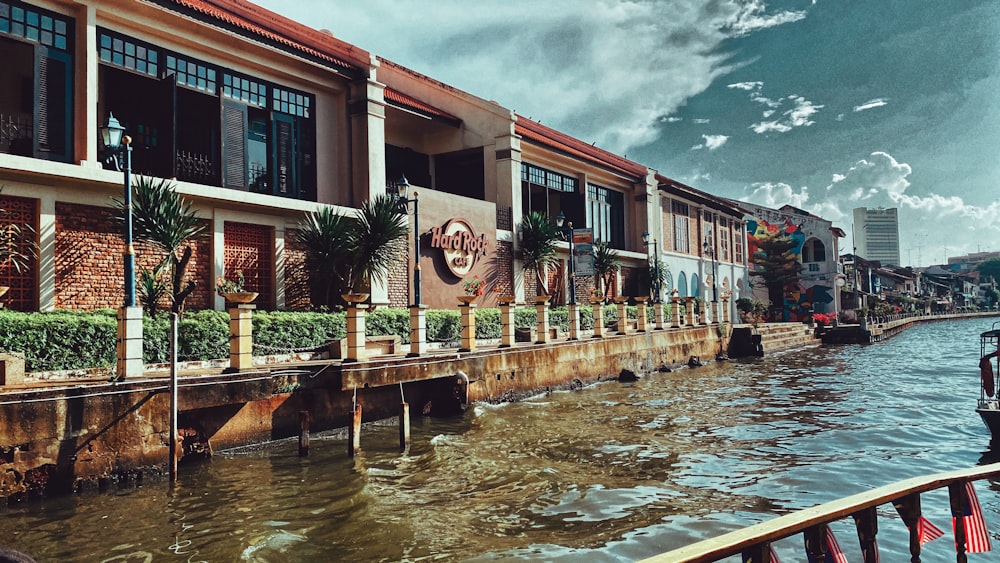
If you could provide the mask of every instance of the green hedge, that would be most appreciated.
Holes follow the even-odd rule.
[[[25,354],[26,371],[45,371],[110,367],[114,365],[117,330],[115,310],[104,309],[93,311],[64,311],[33,313],[0,310],[0,350]],[[346,313],[255,311],[253,315],[254,354],[261,355],[320,349],[331,341],[346,337]],[[178,359],[182,361],[224,359],[229,355],[229,319],[226,311],[188,311],[180,322]],[[149,363],[169,362],[169,316],[161,315],[155,318],[144,317],[144,362]],[[366,328],[369,335],[398,335],[409,343],[409,310],[380,308],[366,315]],[[428,342],[453,343],[461,338],[461,313],[456,310],[427,310],[426,316]],[[499,339],[501,333],[500,312],[497,308],[476,309],[476,334],[478,339]],[[536,323],[535,307],[515,308],[515,327],[532,328]],[[567,307],[550,308],[550,324],[564,331],[568,330]],[[592,329],[592,306],[580,305],[581,329]],[[605,322],[617,321],[617,309],[613,304],[603,307]],[[636,307],[628,307],[629,318],[635,318]]]

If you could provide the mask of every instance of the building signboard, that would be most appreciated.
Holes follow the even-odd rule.
[[[442,250],[449,271],[458,278],[464,278],[474,267],[480,258],[487,255],[489,242],[485,234],[477,234],[467,220],[459,218],[452,218],[442,226],[431,228],[430,247]]]
[[[593,230],[589,228],[573,230],[574,254],[574,274],[577,276],[594,276],[593,248]]]

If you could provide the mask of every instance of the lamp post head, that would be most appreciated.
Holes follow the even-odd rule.
[[[395,183],[396,195],[398,199],[405,199],[409,188],[410,184],[404,173]]]
[[[642,240],[644,245],[648,245],[649,243],[649,232],[644,230],[641,236],[642,236]]]
[[[558,215],[556,217],[556,226],[560,228],[562,228],[565,222],[566,218],[566,217],[563,211],[560,211]]]
[[[103,143],[106,148],[110,150],[115,151],[119,149],[125,129],[115,117],[109,112],[108,118],[105,125],[100,128]]]

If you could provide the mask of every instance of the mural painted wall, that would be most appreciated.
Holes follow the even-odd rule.
[[[802,321],[807,319],[811,312],[830,312],[834,310],[834,296],[832,282],[810,280],[805,275],[796,286],[785,293],[782,316],[771,320],[792,321]],[[803,260],[803,248],[808,238],[801,223],[797,224],[788,218],[779,223],[770,223],[760,218],[752,218],[747,221],[748,250],[751,258],[749,268],[752,273],[755,268],[753,258],[759,249],[758,242],[761,237],[782,234],[789,236],[794,244],[790,251],[801,264]],[[766,300],[766,288],[763,294]]]

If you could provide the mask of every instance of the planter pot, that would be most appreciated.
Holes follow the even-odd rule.
[[[479,296],[473,295],[458,295],[458,299],[462,304],[467,305],[472,303],[479,299]]]
[[[537,296],[533,298],[533,301],[537,304],[545,303],[549,301],[551,297],[552,296],[545,295],[541,295],[543,296]]]
[[[8,286],[0,286],[0,297],[1,297],[7,293],[9,291],[10,287]]]
[[[257,292],[232,292],[230,293],[224,293],[223,296],[228,302],[239,304],[248,304],[253,302],[259,295]]]
[[[511,295],[502,295],[497,297],[498,304],[503,305],[508,305],[516,303],[516,297]]]
[[[604,303],[604,298],[600,297],[591,297],[590,299],[590,303],[596,305]]]
[[[614,297],[614,302],[618,304],[627,303],[630,297],[626,296],[620,296],[615,298]]]
[[[341,296],[347,303],[356,305],[365,302],[369,297],[369,293],[350,293],[348,294],[342,294]]]

